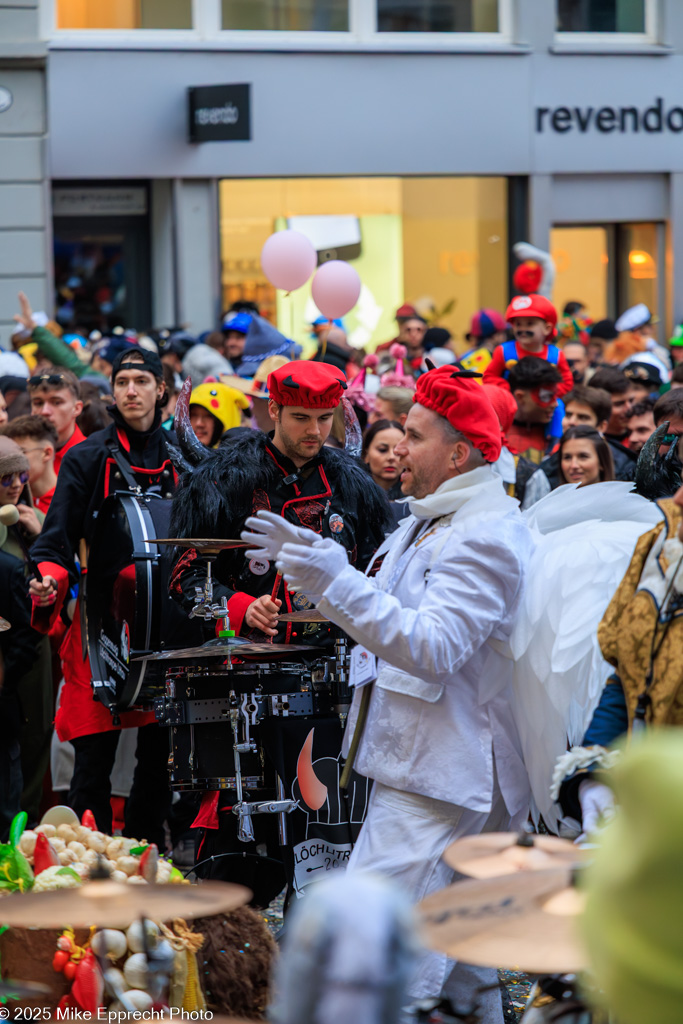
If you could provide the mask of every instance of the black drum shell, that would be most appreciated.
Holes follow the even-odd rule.
[[[158,537],[168,537],[172,501],[153,495],[119,494],[107,498],[99,511],[89,554],[85,602],[88,645],[95,697],[116,713],[136,707],[150,706],[155,697],[164,693],[164,663],[131,660],[137,656],[161,650],[202,644],[203,638],[200,623],[191,619],[171,597],[168,588],[174,553],[172,546],[158,546],[152,542]]]

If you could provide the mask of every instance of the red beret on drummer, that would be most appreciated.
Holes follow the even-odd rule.
[[[418,378],[413,401],[433,411],[447,420],[453,428],[465,436],[483,455],[487,462],[495,462],[500,456],[502,444],[500,421],[485,390],[475,378],[481,376],[470,371],[454,369],[452,365],[432,369]]]
[[[324,362],[300,361],[290,361],[268,375],[267,383],[270,399],[281,406],[301,407],[311,409],[333,408],[338,405],[347,386],[347,378],[342,371]]]

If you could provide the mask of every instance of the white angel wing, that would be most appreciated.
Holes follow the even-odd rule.
[[[556,760],[571,745],[580,744],[612,667],[603,660],[597,641],[597,627],[630,562],[637,539],[662,518],[657,506],[632,493],[630,483],[608,482],[577,489],[572,485],[558,488],[524,514],[536,537],[537,545],[529,569],[524,598],[509,642],[514,660],[514,710],[537,813],[541,813],[548,827],[557,828],[557,810],[548,793]]]

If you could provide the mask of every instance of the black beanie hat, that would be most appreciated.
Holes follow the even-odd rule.
[[[129,348],[117,355],[113,363],[111,378],[113,383],[118,372],[122,369],[143,369],[159,380],[163,379],[163,366],[157,353],[139,347]]]
[[[619,333],[615,327],[614,321],[607,319],[603,319],[593,324],[590,328],[590,337],[610,341],[616,339]]]

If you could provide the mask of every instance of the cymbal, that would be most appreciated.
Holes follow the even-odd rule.
[[[240,539],[200,538],[157,538],[155,539],[150,539],[149,543],[160,545],[171,545],[181,547],[193,548],[202,551],[219,551],[237,548],[245,548],[250,545]]]
[[[256,643],[247,642],[237,645],[226,644],[210,645],[159,652],[149,655],[133,658],[131,662],[144,660],[153,661],[169,661],[200,660],[216,657],[258,657],[273,658],[315,649],[313,645],[293,644]]]
[[[330,620],[322,613],[313,608],[310,608],[278,615],[278,622],[329,622]]]
[[[0,632],[5,631],[11,629],[11,623],[4,618],[0,616]]]
[[[576,924],[583,905],[583,894],[571,885],[571,872],[565,868],[546,871],[532,871],[485,880],[475,879],[458,882],[427,897],[418,907],[423,926],[423,936],[428,946],[463,962],[540,974],[572,973],[586,968],[587,958],[578,937]]]
[[[579,848],[568,840],[553,836],[510,833],[485,833],[459,839],[445,850],[443,857],[447,864],[462,874],[478,878],[491,878],[521,872],[550,870],[556,868],[577,866],[586,859],[587,851]]]
[[[243,886],[221,882],[208,882],[192,885],[153,884],[132,885],[107,880],[87,883],[78,888],[31,894],[13,894],[3,899],[0,906],[0,924],[48,929],[68,927],[100,927],[125,928],[142,915],[156,921],[168,921],[178,917],[188,919],[229,911],[248,903],[251,895],[249,890]]]

